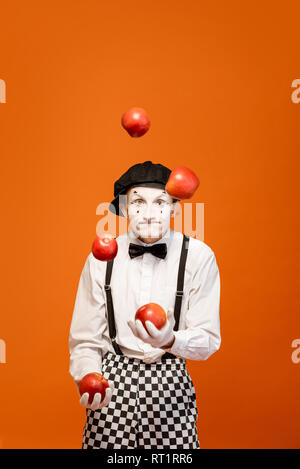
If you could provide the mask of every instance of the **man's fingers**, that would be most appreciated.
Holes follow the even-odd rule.
[[[110,402],[112,395],[114,391],[114,384],[113,382],[108,380],[109,387],[105,389],[107,390],[106,391],[105,396],[103,401],[100,405],[100,409],[101,408],[105,406]]]
[[[98,409],[100,403],[102,398],[102,394],[101,396],[100,392],[96,392],[96,394],[94,396],[93,402],[91,404],[91,409],[94,410]]]
[[[87,406],[89,397],[89,393],[85,392],[87,393],[82,394],[81,398],[80,399],[80,405],[81,405],[85,407]]]
[[[134,335],[138,337],[138,332],[135,325],[132,321],[128,321],[128,324]]]
[[[149,335],[145,329],[141,321],[140,320],[136,320],[136,327],[139,335],[144,341],[148,341],[149,339]]]
[[[144,332],[144,328],[141,329],[139,326],[140,321],[138,320],[134,322],[132,321],[128,321],[128,324],[132,331],[136,337],[141,338]]]
[[[152,322],[147,320],[148,321],[145,321],[146,326],[149,333],[153,338],[157,338],[160,334],[161,333],[160,330],[158,330]]]
[[[102,397],[101,393],[95,393],[93,400],[93,402],[89,405],[88,401],[89,399],[89,393],[85,393],[81,396],[80,401],[80,405],[87,407],[94,411],[101,408],[105,406],[110,402],[112,395],[114,391],[114,382],[108,380],[109,386],[106,390],[105,396],[102,402],[101,401]]]
[[[128,326],[129,326],[133,333],[135,333],[134,327],[131,321],[127,321]]]
[[[99,406],[99,408],[101,408],[108,405],[111,399],[113,391],[111,388],[107,388],[106,391],[105,396],[103,400]]]
[[[99,393],[95,393],[93,401],[90,407],[93,411],[97,409],[98,408],[102,398],[102,395]]]
[[[170,324],[170,328],[171,326],[172,330],[175,324],[175,320],[174,313],[173,309],[169,309],[167,315],[167,323],[169,322]]]
[[[140,320],[136,320],[135,323],[135,325],[132,321],[128,321],[128,324],[134,334],[137,337],[145,341],[150,341],[148,340],[152,338],[151,337],[148,333]]]

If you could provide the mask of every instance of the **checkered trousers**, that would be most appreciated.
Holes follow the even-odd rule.
[[[178,357],[174,358],[161,358],[158,362],[147,364],[140,360],[108,352],[103,359],[102,366],[102,373],[105,378],[114,382],[115,388],[109,405],[98,410],[86,409],[86,422],[84,426],[83,435],[82,449],[124,449],[128,448],[159,449],[200,449],[196,424],[198,414],[196,404],[196,395],[192,380],[186,368],[186,361]]]

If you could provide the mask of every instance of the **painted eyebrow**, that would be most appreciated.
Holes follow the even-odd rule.
[[[164,190],[157,198],[159,197],[166,196],[166,192]]]
[[[142,198],[144,197],[137,192],[138,191],[133,191],[133,198],[135,195],[140,197]],[[166,191],[164,191],[156,197],[156,199],[164,195],[166,195]]]

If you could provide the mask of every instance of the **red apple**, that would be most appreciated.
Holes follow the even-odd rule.
[[[146,133],[149,129],[150,125],[150,121],[148,116],[146,112],[143,108],[136,107],[132,107],[125,112],[122,116],[121,123],[124,128],[129,134],[133,138],[140,137]]]
[[[194,193],[199,185],[199,180],[196,174],[191,170],[187,168],[182,166],[178,166],[173,169],[168,179],[167,183],[165,187],[168,194],[173,197],[177,199],[187,199],[191,198]]]
[[[145,321],[149,320],[150,321],[154,324],[156,328],[160,329],[165,325],[167,317],[166,314],[165,310],[159,305],[155,303],[149,303],[140,307],[137,311],[135,315],[135,320],[139,319],[147,330],[146,326]]]
[[[91,404],[96,393],[101,393],[101,402],[105,396],[106,390],[109,386],[108,381],[99,373],[93,372],[95,373],[90,373],[84,376],[81,380],[79,384],[79,390],[81,397],[85,392],[89,393],[89,398],[88,402]]]
[[[113,259],[117,255],[118,249],[118,245],[116,239],[112,235],[105,233],[98,236],[94,239],[92,246],[92,252],[95,258],[102,261],[108,261]]]

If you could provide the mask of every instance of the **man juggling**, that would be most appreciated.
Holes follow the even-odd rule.
[[[70,359],[70,372],[77,385],[89,374],[99,373],[107,382],[103,392],[96,392],[93,397],[87,392],[81,392],[80,402],[86,409],[86,420],[83,432],[82,449],[102,448],[111,449],[139,448],[148,449],[200,449],[196,422],[198,415],[194,385],[186,366],[186,360],[205,360],[221,347],[219,310],[220,298],[220,276],[214,252],[206,243],[170,229],[170,219],[175,216],[178,202],[182,197],[172,190],[171,170],[163,165],[146,161],[132,166],[114,184],[114,198],[109,208],[115,215],[129,218],[129,232],[116,237],[117,253],[113,259],[102,261],[96,258],[92,252],[87,256],[79,282],[69,337]],[[163,315],[163,310],[167,314],[158,328],[151,319],[159,314]],[[136,312],[142,307],[148,315],[145,321],[136,318]]]

